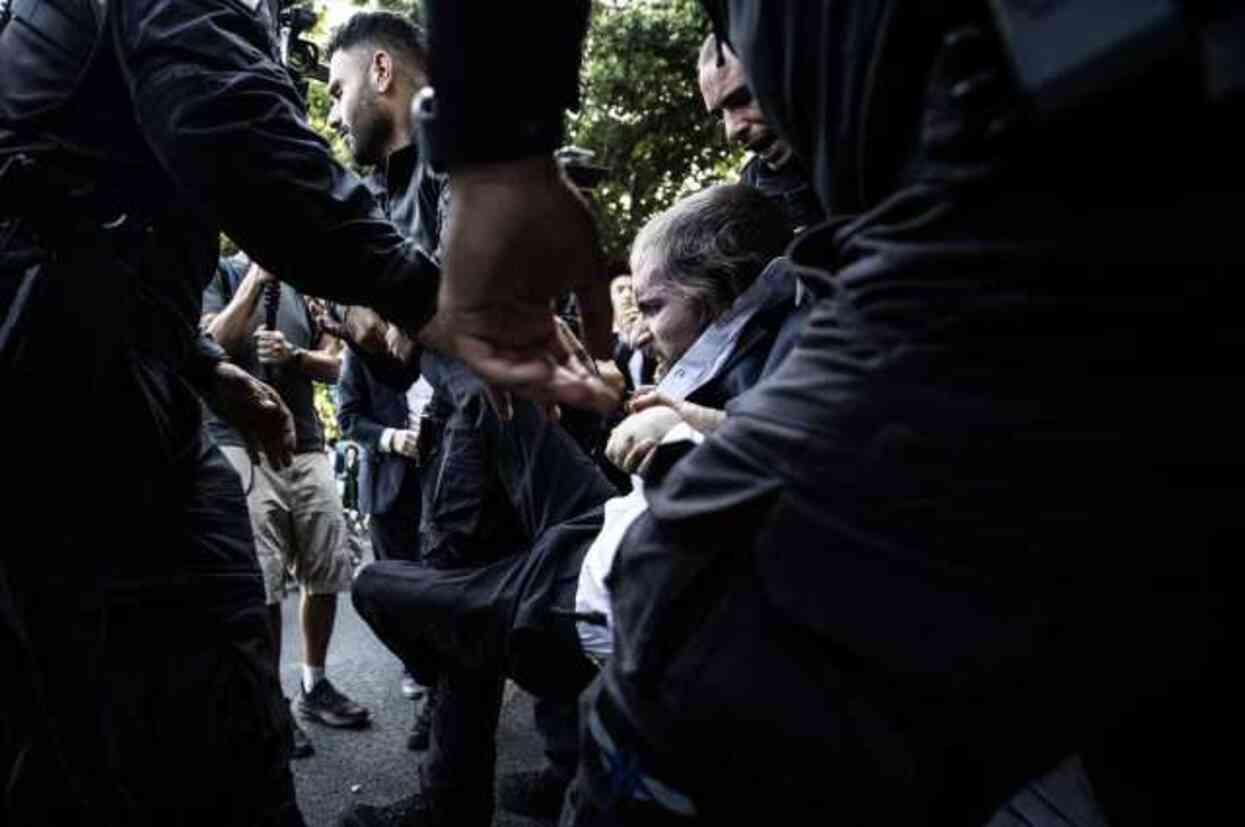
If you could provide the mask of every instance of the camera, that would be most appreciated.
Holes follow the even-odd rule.
[[[575,187],[584,192],[592,192],[610,173],[609,168],[592,163],[596,153],[576,146],[564,146],[554,152],[555,159]]]
[[[281,58],[301,96],[306,100],[309,78],[327,83],[329,75],[328,68],[321,63],[319,47],[313,42],[302,37],[303,33],[315,26],[319,16],[310,6],[288,0],[282,0],[278,17]]]

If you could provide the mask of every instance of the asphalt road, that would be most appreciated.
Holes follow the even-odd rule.
[[[338,689],[371,710],[373,724],[366,730],[347,731],[307,723],[303,725],[317,752],[292,764],[301,807],[309,827],[329,827],[354,802],[387,803],[416,791],[418,755],[405,747],[412,714],[412,703],[400,694],[401,666],[356,614],[347,594],[339,598],[338,619],[328,658],[327,673]],[[498,773],[541,766],[542,759],[540,743],[532,725],[532,699],[512,684],[508,684],[498,732]],[[295,696],[301,676],[301,635],[298,624],[299,595],[291,592],[283,603],[284,626],[281,677],[287,698]],[[542,823],[500,812],[493,823],[499,827],[539,827]]]

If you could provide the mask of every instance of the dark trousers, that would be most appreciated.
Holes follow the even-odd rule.
[[[395,503],[392,509],[382,514],[371,514],[369,521],[369,529],[375,560],[398,560],[417,561],[419,557],[419,549],[421,509],[417,498],[413,506],[408,505],[401,501]]]
[[[289,765],[291,719],[281,694],[260,573],[241,483],[226,459],[201,433],[201,402],[180,374],[192,327],[180,314],[179,296],[198,291],[186,261],[142,221],[114,234],[71,206],[36,230],[27,219],[0,220],[0,360],[6,399],[26,402],[0,405],[0,432],[13,435],[8,461],[21,472],[5,490],[6,524],[0,563],[0,823],[7,825],[147,824],[301,826]],[[82,424],[81,401],[91,399],[92,427],[110,435],[93,449],[89,460],[62,436]],[[162,271],[161,285],[136,286],[137,267]],[[55,342],[72,342],[80,355],[69,365]]]
[[[423,522],[421,529],[421,554],[430,566],[446,569],[485,565],[509,555],[516,548],[529,544],[534,536],[523,531],[498,473],[496,434],[500,425],[479,380],[457,361],[431,351],[421,357],[421,369],[436,391],[433,403],[443,421],[435,451],[424,469]]]
[[[570,619],[582,556],[601,526],[601,505],[615,490],[569,435],[528,402],[516,399],[512,419],[500,421],[476,377],[455,361],[425,353],[424,373],[453,408],[442,438],[439,453],[426,478],[424,568],[397,562],[381,562],[362,570],[352,590],[356,607],[378,636],[409,665],[418,681],[432,685],[432,738],[424,769],[428,790],[445,800],[462,822],[487,824],[491,814],[495,748],[494,737],[505,675],[511,677],[541,698],[536,715],[552,766],[569,776],[576,751],[574,698],[595,671],[579,651],[577,634]]]
[[[596,671],[579,650],[572,613],[580,565],[587,546],[600,528],[599,510],[550,530],[530,553],[517,554],[480,569],[437,570],[401,561],[382,561],[363,568],[351,589],[356,608],[378,637],[412,668],[417,680],[434,684],[430,749],[423,764],[428,792],[442,799],[465,824],[488,824],[491,817],[495,751],[495,732],[506,675],[533,693],[564,705],[572,702]]]
[[[131,514],[97,514],[95,543],[66,543],[45,524],[18,549],[39,549],[67,571],[48,572],[36,555],[0,562],[0,600],[6,610],[0,636],[5,724],[0,727],[0,771],[8,786],[0,811],[0,822],[15,825],[137,824],[238,825],[285,827],[302,824],[289,769],[290,720],[275,672],[268,618],[244,499],[237,475],[214,446],[195,443],[190,452],[172,463],[179,481],[167,489],[162,509]],[[176,571],[160,571],[151,565],[122,577],[102,570],[85,579],[71,568],[106,555],[119,567],[147,548],[182,562]],[[15,615],[8,614],[8,589],[17,598]],[[20,624],[20,640],[9,636],[12,620]]]
[[[383,514],[372,514],[369,520],[369,532],[372,542],[373,553],[376,560],[399,560],[417,563],[420,558],[420,526],[422,509],[417,485],[415,489],[413,506],[406,498],[406,490],[389,511]],[[412,673],[409,664],[403,663],[407,673]]]
[[[556,700],[544,697],[537,697],[534,702],[533,713],[534,724],[544,743],[544,748],[548,769],[561,779],[569,783],[575,772],[579,755],[579,721],[577,700]]]

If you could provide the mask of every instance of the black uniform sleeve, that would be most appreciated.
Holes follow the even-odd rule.
[[[462,164],[513,160],[550,152],[562,143],[565,111],[578,105],[579,71],[583,41],[587,28],[591,0],[527,3],[472,0],[429,0],[425,4],[431,40],[430,73],[437,100],[436,117],[427,135],[435,161],[449,168]],[[517,89],[498,78],[519,78]],[[511,67],[514,74],[507,75],[503,67]]]
[[[286,72],[276,61],[264,2],[250,12],[249,0],[135,0],[114,4],[116,44],[140,123],[151,147],[182,196],[272,273],[308,294],[372,307],[409,330],[417,330],[434,311],[437,278],[434,266],[382,216],[366,185],[334,160],[325,141],[310,129]]]

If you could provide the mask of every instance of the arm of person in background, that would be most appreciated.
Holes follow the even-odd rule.
[[[307,377],[316,381],[332,384],[337,383],[341,370],[342,356],[330,345],[331,337],[326,333],[322,333],[315,350],[298,347],[290,344],[281,331],[260,329],[255,334],[258,358],[261,364],[284,365],[292,365]]]
[[[301,101],[278,57],[267,4],[221,3],[216,0],[134,0],[116,8],[116,46],[144,136],[183,200],[210,224],[219,226],[259,263],[306,294],[375,307],[388,318],[417,331],[434,311],[438,278],[435,265],[383,217],[365,184],[334,160],[327,144],[306,122]]]
[[[234,355],[240,354],[254,313],[254,304],[242,293],[262,294],[262,285],[253,285],[258,277],[253,270],[243,282],[252,281],[243,291],[242,284],[231,302],[226,302],[222,276],[219,271],[204,291],[201,329],[196,332],[191,353],[185,368],[187,378],[199,392],[207,405],[240,433],[253,459],[261,451],[275,468],[285,468],[291,461],[296,438],[291,412],[273,389],[228,361],[229,353],[210,332],[213,323],[228,310],[227,323],[216,330],[232,346]]]
[[[339,306],[333,314],[326,308],[314,315],[320,328],[343,343],[355,357],[365,363],[373,379],[399,392],[405,392],[419,377],[419,365],[417,352],[409,352],[403,357],[391,344],[397,332],[396,326],[389,324],[374,311],[361,305]],[[410,337],[402,337],[409,342]]]
[[[367,368],[356,351],[349,351],[344,358],[339,384],[338,415],[339,425],[345,437],[361,444],[370,451],[382,453],[395,453],[411,458],[417,457],[418,433],[412,430],[389,427],[373,418],[371,412],[374,408],[371,392],[366,374]]]
[[[386,336],[390,325],[377,313],[369,308],[356,305],[338,305],[335,313],[331,313],[328,308],[321,305],[319,310],[313,307],[313,315],[319,328],[355,349],[370,354],[381,354],[386,352],[387,346]]]
[[[244,351],[246,341],[259,324],[260,317],[257,311],[264,292],[264,286],[276,280],[273,276],[253,261],[229,302],[224,304],[220,272],[215,276],[205,291],[204,302],[204,314],[201,320],[201,328],[231,357],[237,359]]]

